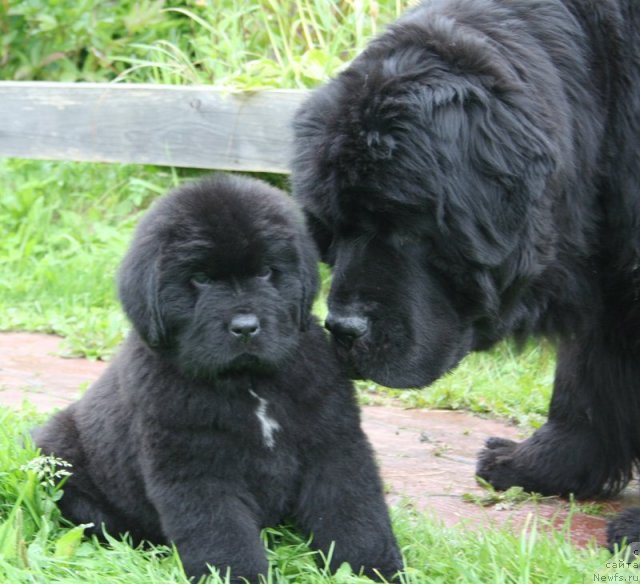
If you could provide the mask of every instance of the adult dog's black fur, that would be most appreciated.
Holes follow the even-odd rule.
[[[119,273],[119,296],[134,329],[105,373],[80,400],[58,414],[35,433],[37,445],[74,465],[60,502],[62,513],[74,522],[95,524],[91,532],[130,533],[134,540],[175,543],[188,575],[208,574],[207,563],[253,581],[268,570],[259,529],[292,516],[304,532],[313,534],[313,546],[327,552],[334,541],[333,568],[345,561],[372,576],[374,568],[389,577],[402,566],[391,528],[372,451],[362,429],[352,386],[339,367],[322,330],[309,312],[317,287],[317,253],[298,209],[283,193],[259,181],[221,176],[183,186],[157,203],[141,221]]]
[[[297,114],[293,184],[326,260],[334,266],[327,327],[333,332],[339,354],[357,377],[366,377],[394,387],[427,385],[457,364],[470,351],[486,349],[505,336],[540,334],[558,339],[558,364],[548,422],[522,444],[493,437],[480,455],[477,473],[500,489],[516,485],[549,494],[575,493],[580,498],[613,494],[626,485],[640,456],[640,3],[635,0],[431,0],[409,12],[372,43],[341,75],[313,93]],[[611,531],[612,542],[624,535],[640,541],[640,520],[630,512]]]

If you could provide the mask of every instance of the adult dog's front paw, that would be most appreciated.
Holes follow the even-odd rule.
[[[476,470],[476,474],[481,478],[489,483],[497,490],[505,490],[513,486],[523,486],[524,476],[516,467],[514,456],[518,443],[514,441],[497,437],[492,437],[486,440],[484,449],[479,453]]]
[[[617,517],[610,521],[607,527],[607,541],[609,549],[613,551],[615,545],[621,546],[624,540],[630,547],[630,550],[633,555],[634,561],[640,561],[640,507],[636,507],[623,510]]]

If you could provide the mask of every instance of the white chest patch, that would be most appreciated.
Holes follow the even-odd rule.
[[[271,450],[275,445],[274,433],[281,428],[278,422],[267,414],[268,401],[260,397],[251,389],[249,389],[249,393],[260,402],[259,403],[256,409],[255,414],[260,424],[265,445]]]

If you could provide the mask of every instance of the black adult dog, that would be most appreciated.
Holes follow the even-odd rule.
[[[321,328],[309,313],[317,288],[317,251],[305,228],[302,213],[285,194],[261,182],[221,175],[181,187],[156,203],[141,221],[119,273],[119,297],[134,328],[110,367],[80,400],[58,414],[36,433],[36,445],[74,465],[59,505],[63,514],[74,522],[95,524],[91,532],[130,533],[133,539],[175,543],[189,576],[208,574],[207,564],[255,582],[268,568],[259,528],[293,517],[304,532],[313,534],[313,546],[327,553],[333,541],[332,568],[346,561],[356,570],[390,576],[402,567],[400,555],[393,535],[372,450],[360,426],[359,413],[352,386],[338,365]]]
[[[342,74],[314,93],[297,114],[293,189],[306,211],[323,256],[335,268],[327,321],[340,355],[354,375],[395,387],[427,385],[453,367],[470,351],[486,349],[505,336],[540,334],[558,339],[558,365],[548,422],[523,443],[493,437],[480,455],[477,473],[501,490],[515,485],[548,494],[575,494],[581,498],[614,494],[626,485],[640,456],[640,3],[635,0],[431,0],[409,12],[372,43]],[[611,541],[640,540],[640,511],[629,511],[611,528]]]

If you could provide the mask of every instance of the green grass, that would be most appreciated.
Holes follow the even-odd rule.
[[[71,527],[62,520],[55,504],[61,493],[59,489],[51,486],[50,466],[43,462],[29,440],[28,430],[43,419],[32,411],[13,412],[0,408],[0,581],[12,583],[120,583],[124,584],[187,583],[178,556],[172,549],[165,547],[134,549],[126,541],[110,538],[107,546],[82,537],[82,527]],[[392,509],[393,526],[403,553],[406,569],[400,581],[405,584],[442,583],[553,583],[594,582],[593,574],[613,574],[622,570],[607,569],[607,562],[616,561],[606,551],[592,547],[579,551],[568,543],[564,530],[551,530],[546,523],[531,521],[521,534],[507,526],[501,528],[464,526],[445,527],[434,518],[417,512],[408,503]],[[369,580],[352,574],[346,565],[333,577],[322,568],[323,560],[310,550],[306,541],[291,527],[283,526],[265,530],[263,535],[271,565],[270,582],[288,584],[358,584]],[[222,578],[212,577],[211,582],[224,582]]]
[[[115,308],[114,274],[139,214],[139,209],[176,181],[171,171],[127,166],[1,160],[0,168],[0,230],[4,235],[0,244],[0,328],[52,332],[67,336],[73,352],[93,357],[107,356],[120,339],[125,323],[119,310]]]
[[[214,83],[218,86],[240,87],[247,89],[270,87],[309,87],[324,81],[358,53],[381,25],[399,15],[409,2],[399,0],[376,2],[372,1],[294,0],[287,2],[264,0],[249,3],[242,0],[228,0],[221,2],[201,2],[186,8],[167,8],[164,14],[190,31],[187,39],[160,39],[150,44],[136,43],[131,45],[135,52],[134,56],[114,57],[114,61],[128,65],[119,78],[138,79],[150,76],[156,83]]]
[[[404,391],[385,388],[384,393],[393,397],[406,407],[417,408],[462,409],[481,414],[504,417],[522,426],[535,428],[540,426],[545,420],[553,382],[555,366],[555,349],[546,341],[531,341],[519,349],[513,341],[506,341],[499,344],[490,352],[472,354],[466,357],[456,369],[444,376],[429,387],[421,390]],[[371,384],[365,382],[360,384],[360,389],[366,391]],[[374,384],[373,391],[380,391]]]

